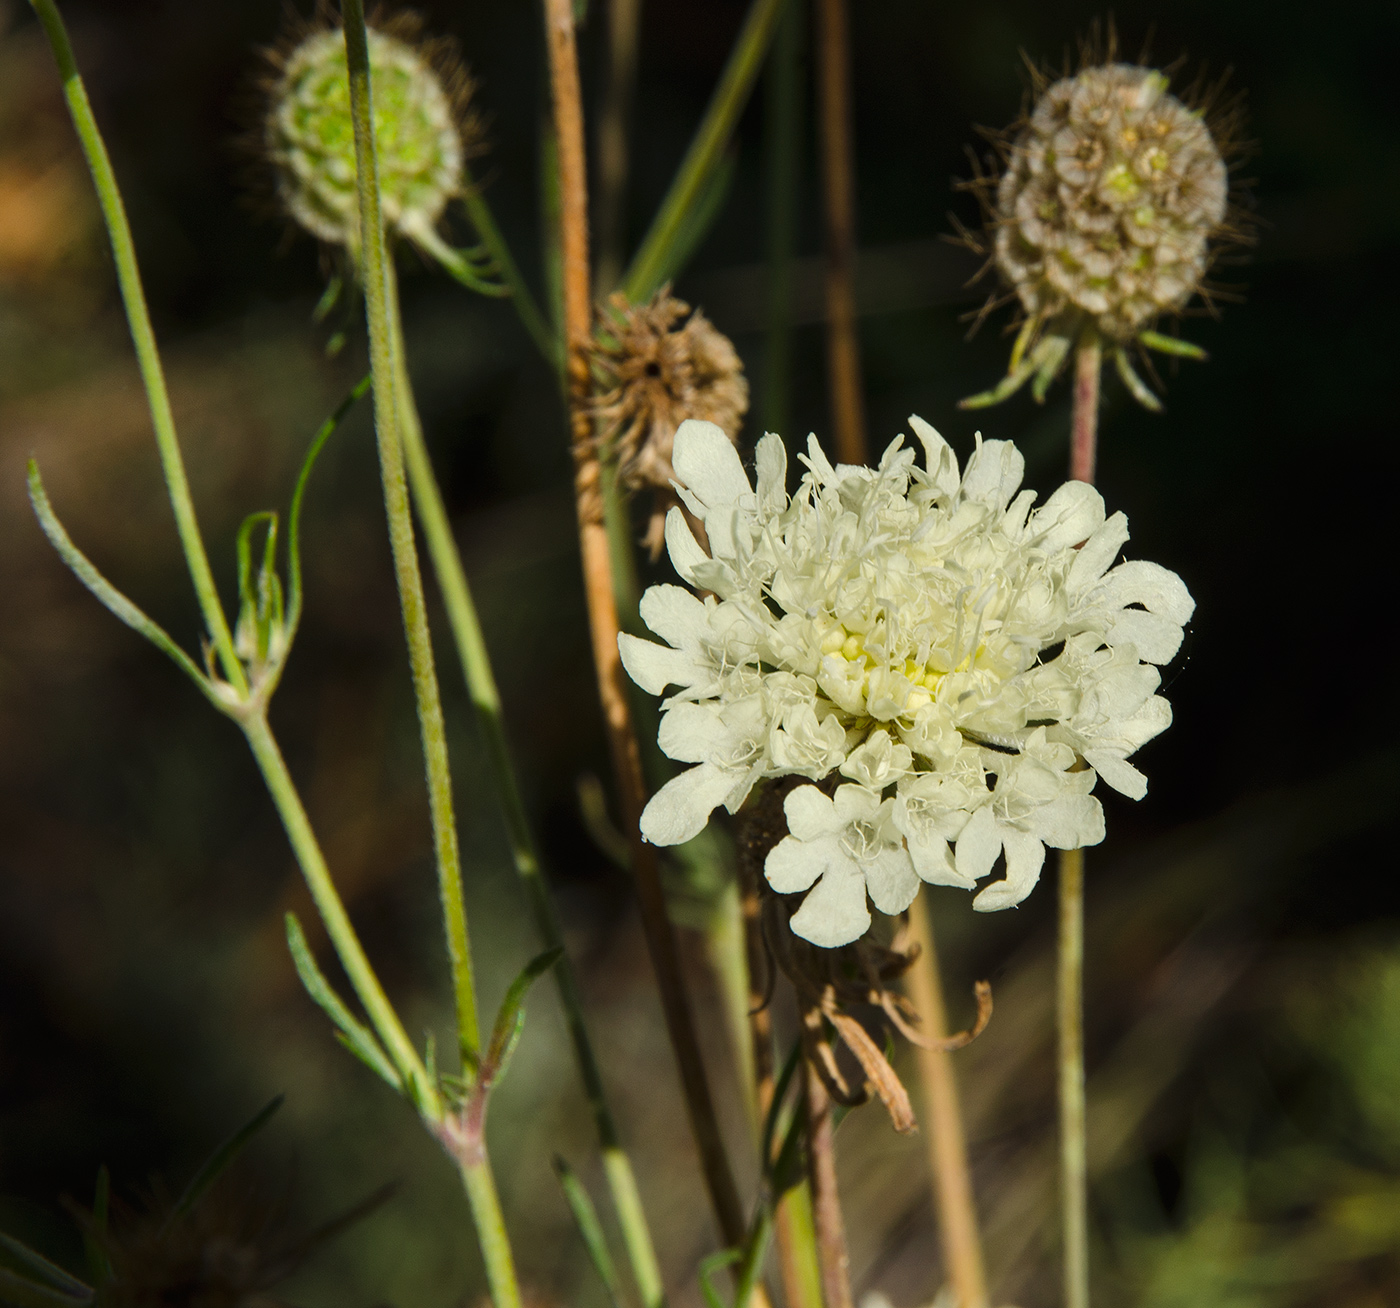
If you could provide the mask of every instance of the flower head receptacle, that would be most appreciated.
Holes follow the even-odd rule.
[[[1073,848],[1102,840],[1105,818],[1093,791],[1098,780],[1140,799],[1147,781],[1127,759],[1171,723],[1157,668],[1174,657],[1195,604],[1177,575],[1149,561],[1114,562],[1129,536],[1124,514],[1109,515],[1093,486],[1071,480],[1036,508],[1034,492],[1019,490],[1024,459],[1010,442],[981,441],[962,469],[949,446],[926,422],[910,419],[925,458],[893,441],[875,468],[830,464],[813,438],[797,493],[787,494],[787,455],[778,436],[767,435],[757,446],[755,487],[727,436],[713,425],[687,421],[676,434],[673,458],[683,504],[704,525],[709,550],[701,547],[678,507],[667,516],[666,537],[672,563],[689,587],[653,585],[642,598],[641,617],[664,644],[620,636],[623,665],[641,688],[665,698],[658,742],[668,757],[692,765],[657,792],[642,815],[642,835],[656,844],[681,844],[704,828],[717,805],[736,813],[760,783],[783,777],[805,778],[783,798],[787,834],[766,857],[764,873],[775,892],[806,895],[791,928],[811,943],[832,949],[860,938],[872,923],[868,904],[888,915],[907,909],[921,881],[973,889],[1000,864],[1005,875],[980,891],[973,907],[988,911],[1019,904],[1038,881],[1046,847]]]

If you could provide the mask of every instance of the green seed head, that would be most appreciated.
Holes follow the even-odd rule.
[[[1011,143],[1007,167],[997,187],[994,214],[996,263],[1029,317],[1043,324],[1075,319],[1092,325],[1110,342],[1128,343],[1160,315],[1181,310],[1199,287],[1208,265],[1208,242],[1225,220],[1228,188],[1225,164],[1201,116],[1166,91],[1167,78],[1158,71],[1112,62],[1050,84],[1037,102],[1028,122]]]
[[[283,57],[265,121],[265,145],[277,172],[279,197],[292,217],[317,238],[355,250],[360,240],[354,144],[343,30],[313,32]],[[437,72],[413,45],[373,29],[368,34],[375,138],[384,222],[388,229],[420,241],[428,240],[449,199],[460,192],[463,174],[464,146],[457,108]]]

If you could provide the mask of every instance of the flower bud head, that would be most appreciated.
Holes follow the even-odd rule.
[[[1228,187],[1225,164],[1201,116],[1166,91],[1167,79],[1160,71],[1112,62],[1050,84],[1010,148],[1008,165],[996,191],[994,253],[998,267],[1029,317],[1040,321],[1081,314],[1110,342],[1127,343],[1162,314],[1181,310],[1199,286],[1208,265],[1207,242],[1225,220]]]
[[[277,171],[279,196],[287,211],[307,231],[324,241],[356,249],[359,235],[356,161],[343,30],[314,31],[280,59],[280,76],[275,80],[264,126],[265,148]],[[389,230],[421,240],[431,234],[449,199],[461,190],[465,154],[459,103],[423,53],[398,37],[371,29],[368,33],[375,141],[384,221]]]

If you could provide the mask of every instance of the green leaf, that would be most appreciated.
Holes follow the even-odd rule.
[[[1124,350],[1120,348],[1113,350],[1114,361],[1121,380],[1136,400],[1151,412],[1161,412],[1163,406],[1160,400],[1137,374]]]
[[[620,1283],[596,1209],[585,1187],[563,1158],[556,1155],[553,1161],[555,1172],[594,1268],[603,1283],[613,1308],[622,1308]]]
[[[288,911],[285,921],[289,949],[299,977],[308,994],[338,1028],[337,1037],[344,1046],[399,1093],[405,1092],[403,1082],[374,1035],[354,1018],[342,1000],[335,994],[314,959],[296,915]]]
[[[699,1283],[707,1308],[728,1308],[712,1280],[714,1273],[739,1261],[743,1253],[737,1249],[726,1249],[703,1259],[699,1267]]]
[[[21,1268],[21,1275],[16,1277],[26,1282],[32,1281],[50,1292],[56,1292],[70,1299],[90,1298],[93,1292],[90,1287],[16,1238],[0,1232],[0,1258]]]
[[[1060,372],[1069,356],[1072,343],[1068,337],[1052,333],[1042,338],[1031,352],[1029,361],[1037,370],[1032,386],[1032,397],[1038,403],[1043,403],[1048,389]]]
[[[706,179],[693,208],[687,211],[669,247],[662,252],[657,267],[657,287],[673,281],[683,270],[702,243],[727,202],[736,171],[737,152],[731,149],[720,158]]]
[[[1191,342],[1150,330],[1144,330],[1138,334],[1137,339],[1142,346],[1166,354],[1202,362],[1208,360],[1208,354],[1203,348]]]
[[[272,1118],[284,1102],[284,1095],[278,1094],[227,1140],[217,1148],[189,1184],[172,1209],[168,1222],[188,1215],[203,1196],[252,1139]]]
[[[544,952],[532,959],[511,984],[499,1009],[481,1068],[480,1076],[483,1090],[487,1090],[503,1077],[523,1029],[525,1017],[524,1002],[532,985],[553,966],[563,954],[562,948],[555,948]]]
[[[1037,364],[1033,357],[1023,359],[993,388],[958,401],[957,407],[964,410],[980,409],[998,404],[1009,398],[1019,390],[1037,370]]]
[[[760,1157],[762,1167],[771,1174],[772,1161],[772,1141],[781,1113],[783,1103],[801,1056],[801,1039],[795,1042],[786,1060],[775,1085],[769,1109],[763,1130]]]
[[[75,545],[54,512],[43,485],[37,464],[32,458],[28,463],[28,487],[31,503],[43,531],[64,562],[86,588],[118,619],[143,636],[164,653],[193,681],[210,701],[223,712],[230,712],[230,706],[219,697],[211,680],[164,630],[110,583]]]
[[[302,578],[300,554],[300,520],[305,491],[314,465],[326,443],[356,403],[368,392],[372,385],[372,375],[367,374],[355,386],[320,427],[312,441],[302,465],[294,490],[288,516],[288,570],[289,588],[286,625],[286,639],[289,647],[295,634],[302,611]]]
[[[73,1295],[27,1279],[0,1266],[0,1301],[18,1308],[80,1308],[93,1302],[94,1293],[84,1285],[82,1296]]]

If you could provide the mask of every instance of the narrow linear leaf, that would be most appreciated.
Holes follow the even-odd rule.
[[[288,944],[297,973],[308,994],[338,1028],[337,1037],[343,1045],[400,1094],[404,1089],[402,1080],[372,1033],[354,1018],[342,1000],[336,995],[316,963],[296,915],[288,912],[285,919]]]
[[[782,1110],[782,1106],[800,1059],[801,1043],[798,1039],[787,1057],[776,1082],[763,1131],[760,1158],[762,1166],[767,1170],[773,1166],[772,1142]]]
[[[66,1295],[76,1297],[91,1296],[92,1291],[90,1287],[16,1238],[0,1232],[0,1258],[18,1265],[47,1286]]]
[[[714,1274],[740,1260],[742,1253],[737,1249],[726,1249],[703,1259],[699,1266],[699,1283],[707,1308],[727,1308],[722,1296],[713,1283]]]
[[[45,1285],[31,1281],[4,1268],[0,1268],[0,1301],[18,1308],[81,1308],[94,1302],[94,1293],[85,1286],[83,1295],[71,1295]]]
[[[1150,330],[1139,332],[1138,341],[1147,348],[1166,354],[1198,361],[1206,361],[1208,357],[1207,351],[1194,343]]]
[[[620,1283],[596,1209],[584,1185],[562,1157],[556,1155],[553,1164],[559,1182],[594,1268],[608,1293],[613,1308],[622,1308]]]
[[[216,1149],[187,1187],[173,1208],[168,1222],[188,1215],[208,1190],[237,1157],[256,1134],[263,1129],[283,1104],[285,1096],[279,1093],[230,1137]]]
[[[1120,348],[1113,351],[1113,357],[1120,378],[1134,398],[1151,412],[1161,412],[1163,405],[1156,395],[1138,375],[1125,351]]]
[[[297,478],[288,514],[288,554],[289,600],[287,622],[287,640],[289,644],[295,633],[301,615],[302,601],[302,579],[300,555],[300,523],[303,500],[311,472],[324,446],[356,403],[369,391],[372,385],[372,375],[366,374],[323,423],[314,436]]]
[[[658,285],[663,285],[675,279],[686,266],[706,237],[727,202],[736,171],[737,153],[731,149],[722,156],[707,178],[693,208],[687,211],[670,246],[664,252],[657,270]]]
[[[31,503],[42,530],[64,562],[86,588],[120,621],[143,636],[175,662],[215,706],[226,712],[229,706],[218,697],[210,680],[164,630],[110,583],[77,547],[54,512],[43,485],[37,464],[32,458],[28,463],[28,487]]]
[[[511,984],[499,1009],[482,1066],[481,1078],[488,1088],[504,1075],[524,1026],[524,1004],[530,988],[562,957],[563,948],[555,948],[544,952],[532,959]]]

